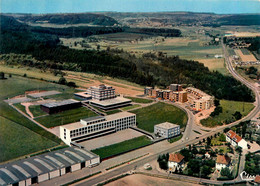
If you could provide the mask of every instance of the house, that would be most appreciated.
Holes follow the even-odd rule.
[[[209,159],[210,157],[210,155],[207,151],[205,154],[205,158]]]
[[[180,135],[180,126],[176,124],[173,124],[169,122],[165,122],[154,126],[154,133],[159,135],[160,136],[169,139],[167,138],[172,138],[172,137]]]
[[[259,185],[260,183],[260,175],[257,175],[254,180],[255,185]]]
[[[248,148],[247,146],[247,142],[241,137],[234,132],[235,131],[229,130],[226,134],[226,141],[231,143],[231,145],[235,147],[235,146],[239,146],[243,149],[247,149]]]
[[[223,168],[229,167],[231,163],[231,158],[225,155],[217,155],[216,166],[215,166],[217,170],[221,170]]]
[[[173,155],[173,153],[169,155],[168,166],[170,171],[175,171],[177,168],[177,170],[184,167],[184,156],[179,153],[174,153]]]

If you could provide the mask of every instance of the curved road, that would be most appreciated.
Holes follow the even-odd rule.
[[[249,114],[240,120],[225,126],[219,128],[213,131],[211,131],[206,134],[202,135],[197,139],[190,139],[186,141],[184,141],[180,144],[176,145],[172,144],[166,149],[162,151],[149,156],[140,160],[134,162],[126,166],[120,167],[110,171],[104,173],[91,179],[91,178],[78,184],[79,185],[94,185],[101,182],[129,171],[133,170],[137,167],[142,166],[146,163],[152,161],[157,158],[159,154],[170,152],[174,152],[179,150],[185,147],[190,144],[193,144],[203,139],[204,138],[211,136],[219,132],[222,132],[224,128],[231,127],[243,121],[249,120],[256,116],[257,114],[260,110],[260,100],[259,93],[256,87],[246,80],[239,75],[234,69],[229,59],[222,39],[222,44],[225,57],[226,65],[227,63],[227,68],[229,71],[234,77],[235,78],[240,81],[253,91],[255,95],[256,103],[255,101],[256,106]],[[217,184],[230,183],[239,182],[240,180],[239,175],[235,180],[227,181],[220,181],[204,179],[201,179],[193,177],[186,176],[180,176],[185,179],[188,180],[206,183],[211,184]],[[188,125],[185,131],[184,136],[188,136],[192,130],[192,126],[194,123],[193,117],[190,117],[190,113],[188,112],[189,119],[188,121]],[[171,175],[169,176],[178,178],[181,177],[178,175]]]

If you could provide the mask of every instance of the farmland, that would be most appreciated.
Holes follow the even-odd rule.
[[[180,109],[172,105],[171,105],[164,103],[160,102],[155,104],[142,108],[132,111],[131,112],[136,114],[137,120],[137,127],[147,131],[149,132],[153,132],[154,130],[154,125],[159,124],[163,122],[169,122],[180,125],[181,128],[185,127],[188,119],[186,113]]]

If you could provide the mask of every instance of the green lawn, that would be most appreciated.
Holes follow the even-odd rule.
[[[253,111],[254,106],[252,103],[244,102],[232,101],[224,100],[220,100],[220,104],[223,109],[223,112],[219,114],[220,115],[214,117],[210,117],[201,121],[201,124],[207,127],[214,127],[218,125],[222,125],[224,123],[230,123],[231,121],[235,121],[235,119],[233,116],[233,114],[237,111],[239,111],[242,115],[242,117],[246,116],[252,109]]]
[[[131,112],[136,114],[137,120],[137,124],[138,128],[140,128],[149,132],[153,132],[154,130],[154,125],[162,123],[167,121],[172,123],[177,124],[182,128],[186,125],[188,119],[186,113],[180,109],[172,105],[160,102],[157,103],[143,108],[142,108],[132,111]]]
[[[173,143],[181,139],[183,135],[182,134],[178,136],[170,139],[168,141],[169,143]]]
[[[121,153],[137,148],[145,145],[150,144],[152,143],[150,139],[145,136],[142,136],[135,138],[118,143],[111,145],[100,148],[91,151],[94,153],[99,155],[101,159],[115,155]]]
[[[21,156],[35,152],[52,147],[57,145],[59,144],[46,138],[16,123],[5,118],[0,116],[0,162],[6,161]]]
[[[73,109],[58,113],[49,115],[47,116],[40,117],[36,119],[38,122],[49,128],[66,124],[80,121],[80,119],[96,116],[96,114],[88,109],[84,107],[80,107],[80,108]]]
[[[25,106],[21,105],[20,103],[17,103],[13,105],[18,108],[20,110],[26,114],[27,114],[26,109],[25,111]]]
[[[132,109],[140,107],[140,105],[136,105],[138,104],[134,105],[127,106],[123,108],[121,109],[125,111]]]
[[[132,100],[132,102],[139,103],[145,103],[143,104],[151,103],[154,101],[152,100],[147,99],[132,97],[125,97]]]
[[[106,111],[105,113],[108,115],[109,115],[121,112],[121,110],[117,109],[113,109],[115,110]]]
[[[34,117],[43,116],[41,115],[46,115],[47,113],[41,110],[40,105],[33,105],[29,106],[29,108]]]

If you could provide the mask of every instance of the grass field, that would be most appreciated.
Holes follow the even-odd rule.
[[[243,48],[240,49],[244,56],[245,55],[251,55],[251,54],[247,49]]]
[[[134,109],[140,107],[140,105],[132,105],[124,107],[121,109],[125,111],[132,109]]]
[[[155,104],[142,108],[132,111],[131,112],[136,114],[137,120],[137,124],[138,128],[140,128],[149,132],[153,132],[154,130],[154,125],[159,124],[163,122],[169,122],[180,125],[181,129],[182,128],[186,125],[188,119],[186,113],[180,109],[172,105],[160,102]]]
[[[117,109],[113,110],[104,112],[109,115],[112,114],[118,113],[121,112],[119,109]]]
[[[84,107],[80,107],[80,108],[73,109],[50,115],[37,118],[36,121],[37,121],[47,127],[47,128],[54,127],[66,124],[80,121],[80,119],[96,116],[97,115],[93,112]]]
[[[27,114],[26,109],[25,111],[25,106],[21,105],[20,103],[17,103],[13,105],[18,108],[20,110],[26,114]]]
[[[43,149],[51,148],[52,147],[58,145],[55,141],[51,141],[27,128],[24,127],[12,121],[0,116],[0,162],[6,161],[10,159],[16,158],[24,155],[39,151]]]
[[[145,103],[143,104],[151,103],[154,101],[152,100],[147,99],[132,97],[125,97],[132,100],[132,102],[139,103]]]
[[[5,80],[0,81],[0,116],[6,119],[1,119],[0,125],[3,126],[9,125],[8,134],[10,136],[17,136],[17,130],[9,130],[10,128],[20,126],[19,130],[19,134],[23,134],[24,131],[31,131],[33,134],[41,136],[44,138],[44,143],[34,146],[33,143],[38,144],[33,135],[28,135],[24,137],[27,143],[20,144],[20,147],[11,145],[7,143],[1,143],[1,142],[7,138],[9,139],[4,133],[0,132],[0,144],[1,144],[0,151],[0,157],[4,157],[6,161],[7,160],[24,155],[35,152],[39,150],[43,150],[47,147],[55,146],[62,143],[60,139],[51,133],[46,131],[29,120],[11,107],[6,103],[2,100],[9,98],[22,94],[26,91],[34,90],[38,89],[43,90],[58,90],[62,92],[65,92],[70,89],[64,86],[46,82],[37,80],[14,76]],[[14,140],[15,141],[11,143],[15,143],[18,141]],[[4,130],[1,126],[2,132]],[[5,153],[7,155],[1,155]]]
[[[209,70],[213,71],[214,69],[214,71],[218,71],[223,74],[228,74],[228,72],[226,68],[225,69],[225,65],[224,58],[217,58],[219,59],[214,58],[211,58],[207,59],[195,59],[196,61],[200,61],[198,62],[205,64],[203,65],[209,68]]]
[[[33,105],[29,106],[29,108],[34,117],[43,116],[41,115],[46,115],[47,113],[41,110],[40,105]]]
[[[223,112],[218,115],[219,116],[211,117],[207,118],[201,121],[201,124],[207,127],[214,127],[222,124],[235,119],[233,116],[233,114],[237,111],[239,111],[242,115],[242,117],[246,116],[252,109],[253,111],[254,106],[252,103],[242,102],[232,101],[222,100],[220,101],[220,105],[223,109]]]
[[[101,159],[115,155],[121,153],[146,145],[147,145],[152,143],[150,139],[145,136],[142,136],[135,138],[118,143],[104,147],[93,150],[91,151],[94,153],[99,155]]]

